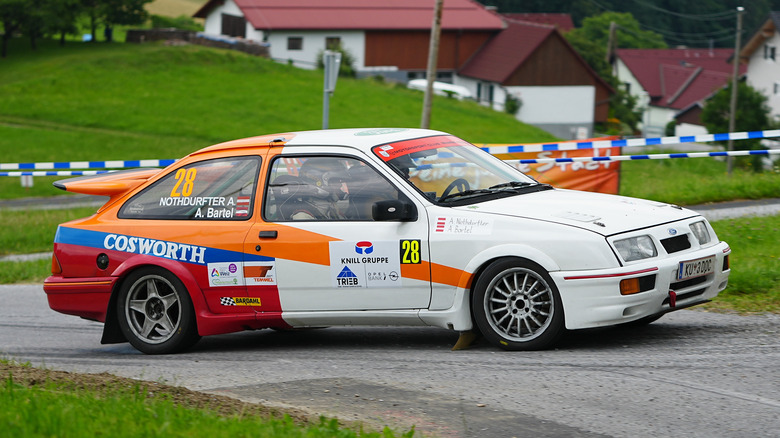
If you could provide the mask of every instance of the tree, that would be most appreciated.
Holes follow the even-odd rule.
[[[566,38],[587,63],[606,81],[616,90],[610,100],[610,117],[619,120],[618,126],[626,126],[628,132],[610,132],[617,134],[633,134],[636,130],[642,116],[642,110],[636,108],[637,99],[619,88],[617,79],[613,76],[611,64],[607,62],[607,49],[611,24],[615,22],[616,28],[614,46],[624,48],[665,48],[666,45],[660,35],[653,32],[641,30],[637,21],[631,14],[608,12],[585,19],[581,28],[574,29],[565,34]]]
[[[0,24],[2,24],[3,32],[2,39],[0,43],[0,57],[5,58],[7,55],[7,49],[8,43],[15,33],[19,31],[24,24],[27,14],[27,4],[26,0],[0,0]]]
[[[760,92],[741,80],[737,87],[737,104],[735,121],[736,131],[755,131],[764,130],[771,127],[770,115],[771,111],[767,104],[767,97]],[[706,102],[701,115],[701,119],[709,133],[728,132],[730,108],[731,81],[727,86],[718,91]],[[740,140],[740,144],[746,146],[744,149],[756,150],[761,148],[760,139],[750,139],[746,140]],[[743,157],[751,159],[752,167],[755,172],[762,171],[761,156]]]
[[[99,24],[105,25],[105,37],[108,42],[113,41],[113,26],[118,25],[128,25],[141,24],[148,18],[148,14],[144,8],[145,4],[153,0],[81,0],[81,3],[85,10],[89,18],[92,41],[97,41],[96,29]]]
[[[606,59],[610,28],[612,22],[617,25],[615,47],[626,48],[666,48],[667,46],[661,35],[651,31],[642,30],[637,20],[629,13],[606,12],[599,15],[586,18],[583,22],[582,27],[573,29],[564,35],[572,45],[595,70],[605,78],[611,76],[611,66],[607,63]]]
[[[114,25],[133,25],[142,24],[147,20],[149,16],[148,12],[144,9],[144,5],[151,2],[153,0],[103,0],[104,5],[103,14],[103,23],[106,28],[106,41],[112,42],[112,30]]]

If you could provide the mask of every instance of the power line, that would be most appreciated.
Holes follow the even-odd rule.
[[[707,14],[686,14],[668,10],[659,7],[641,0],[633,0],[633,2],[653,10],[661,12],[678,17],[692,20],[709,21],[716,19],[731,19],[737,12],[730,10]]]

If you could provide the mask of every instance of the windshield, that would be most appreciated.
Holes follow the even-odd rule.
[[[373,152],[397,172],[404,176],[414,187],[432,201],[450,205],[462,205],[526,192],[548,187],[541,184],[486,152],[457,137],[447,135],[422,138],[373,147]]]

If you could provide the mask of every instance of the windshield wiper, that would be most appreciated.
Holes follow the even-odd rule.
[[[487,189],[474,189],[470,190],[466,190],[462,192],[455,192],[451,193],[446,196],[439,199],[438,202],[444,202],[451,199],[462,197],[466,197],[470,196],[495,193],[495,190]]]
[[[515,181],[512,181],[494,185],[488,188],[492,190],[504,188],[517,188],[526,187],[532,185],[539,184],[537,183],[525,182]]]

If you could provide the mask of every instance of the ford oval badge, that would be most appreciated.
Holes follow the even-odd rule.
[[[671,235],[673,236],[677,234],[677,230],[673,228],[669,228],[668,231],[669,235]]]

